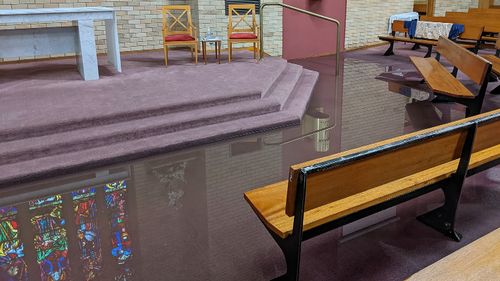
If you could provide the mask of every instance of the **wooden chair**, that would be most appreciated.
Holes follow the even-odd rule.
[[[165,60],[165,65],[168,65],[168,48],[171,46],[189,46],[191,49],[191,53],[194,58],[196,65],[198,62],[198,46],[199,44],[196,33],[196,28],[192,22],[192,17],[190,5],[170,5],[162,7],[163,37],[164,54]]]
[[[232,45],[235,43],[253,43],[254,59],[256,59],[258,51],[260,48],[260,34],[259,27],[256,22],[256,8],[254,4],[230,4],[228,8],[229,21],[228,26],[228,46],[229,50],[228,59],[230,63],[232,59]]]
[[[424,80],[431,90],[436,95],[441,99],[448,101],[456,102],[466,106],[466,116],[469,117],[480,113],[487,87],[492,65],[485,59],[465,49],[454,42],[441,36],[438,41],[436,58],[424,58],[411,56],[410,60],[414,65],[419,73],[423,76]],[[459,70],[469,77],[469,79],[479,86],[479,90],[476,96],[456,78],[457,74]],[[439,61],[441,56],[445,57],[454,68],[451,74]]]
[[[245,192],[244,197],[285,255],[287,272],[280,280],[298,280],[300,264],[301,243],[330,230],[347,224],[432,191],[442,189],[445,199],[443,205],[418,217],[420,221],[456,241],[460,241],[461,235],[455,231],[455,219],[462,187],[465,178],[500,164],[500,109],[494,111],[373,144],[291,166],[289,175],[287,180]]]

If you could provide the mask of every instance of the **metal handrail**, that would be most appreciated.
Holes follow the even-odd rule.
[[[264,54],[264,35],[263,37],[264,31],[264,8],[267,6],[280,6],[294,11],[312,16],[318,18],[331,22],[335,23],[337,27],[337,31],[336,44],[337,45],[336,52],[336,67],[335,76],[338,76],[340,71],[340,62],[341,40],[340,42],[341,34],[341,24],[338,20],[319,14],[290,5],[281,3],[263,3],[260,8],[260,54],[259,58],[261,59]]]

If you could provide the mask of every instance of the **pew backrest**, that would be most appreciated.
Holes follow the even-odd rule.
[[[420,20],[424,21],[439,22],[450,23],[454,23],[466,25],[476,25],[484,26],[484,32],[500,32],[500,22],[497,15],[488,14],[486,15],[477,15],[458,15],[438,17],[432,16],[421,16]]]
[[[444,37],[440,37],[436,49],[436,51],[447,59],[452,65],[456,67],[462,72],[468,76],[471,80],[480,85],[484,82],[491,64],[483,58],[461,47],[454,42]]]
[[[484,27],[483,26],[471,25],[465,25],[464,28],[464,32],[458,37],[461,39],[468,40],[479,41],[481,38],[484,31]]]
[[[366,147],[356,153],[345,154],[341,153],[291,166],[287,190],[287,194],[285,211],[288,216],[294,216],[299,176],[303,169],[308,169],[307,182],[304,211],[308,211],[321,206],[359,194],[372,188],[387,184],[399,179],[406,178],[411,181],[413,176],[419,172],[428,171],[442,165],[453,162],[456,167],[461,156],[469,126],[473,123],[478,126],[472,152],[479,153],[495,147],[495,157],[500,157],[500,109],[492,114],[482,114],[465,123],[459,121],[430,130],[389,140],[384,144],[376,144]],[[388,199],[381,197],[380,202]],[[470,163],[476,166],[482,163]]]

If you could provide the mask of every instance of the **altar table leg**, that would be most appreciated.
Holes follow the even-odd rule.
[[[118,72],[122,72],[121,61],[117,28],[116,18],[114,17],[113,19],[109,19],[105,21],[106,34],[107,54],[107,59],[109,63],[113,65]]]
[[[98,64],[96,51],[95,36],[94,31],[93,20],[78,20],[77,40],[76,45],[77,62],[78,68],[84,80],[99,80]]]

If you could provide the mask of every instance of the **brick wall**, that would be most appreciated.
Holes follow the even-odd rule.
[[[358,0],[347,0],[346,29],[346,40],[345,45],[346,49],[360,47],[380,43],[378,36],[387,33],[388,24],[388,20],[391,15],[401,13],[413,11],[414,0],[372,0],[368,1]]]
[[[75,7],[86,7],[101,6],[114,8],[117,13],[119,38],[121,51],[138,51],[162,48],[162,25],[160,8],[164,5],[171,4],[190,4],[193,11],[193,21],[199,28],[202,34],[207,30],[208,26],[214,26],[213,30],[220,36],[225,38],[227,22],[224,9],[224,0],[150,0],[146,1],[132,0],[1,0],[0,9],[52,8]],[[266,17],[266,52],[275,55],[281,55],[282,41],[282,12],[277,10],[269,11]],[[105,31],[103,22],[95,22],[95,28],[97,49],[100,54],[105,51]],[[25,28],[30,26],[24,25],[3,25],[0,29]],[[69,22],[50,24],[50,26],[67,26],[73,24]],[[45,24],[37,26],[48,26]]]
[[[444,16],[446,11],[453,12],[464,12],[468,11],[469,8],[477,8],[478,6],[478,0],[435,0],[435,6],[434,15],[437,16]]]

